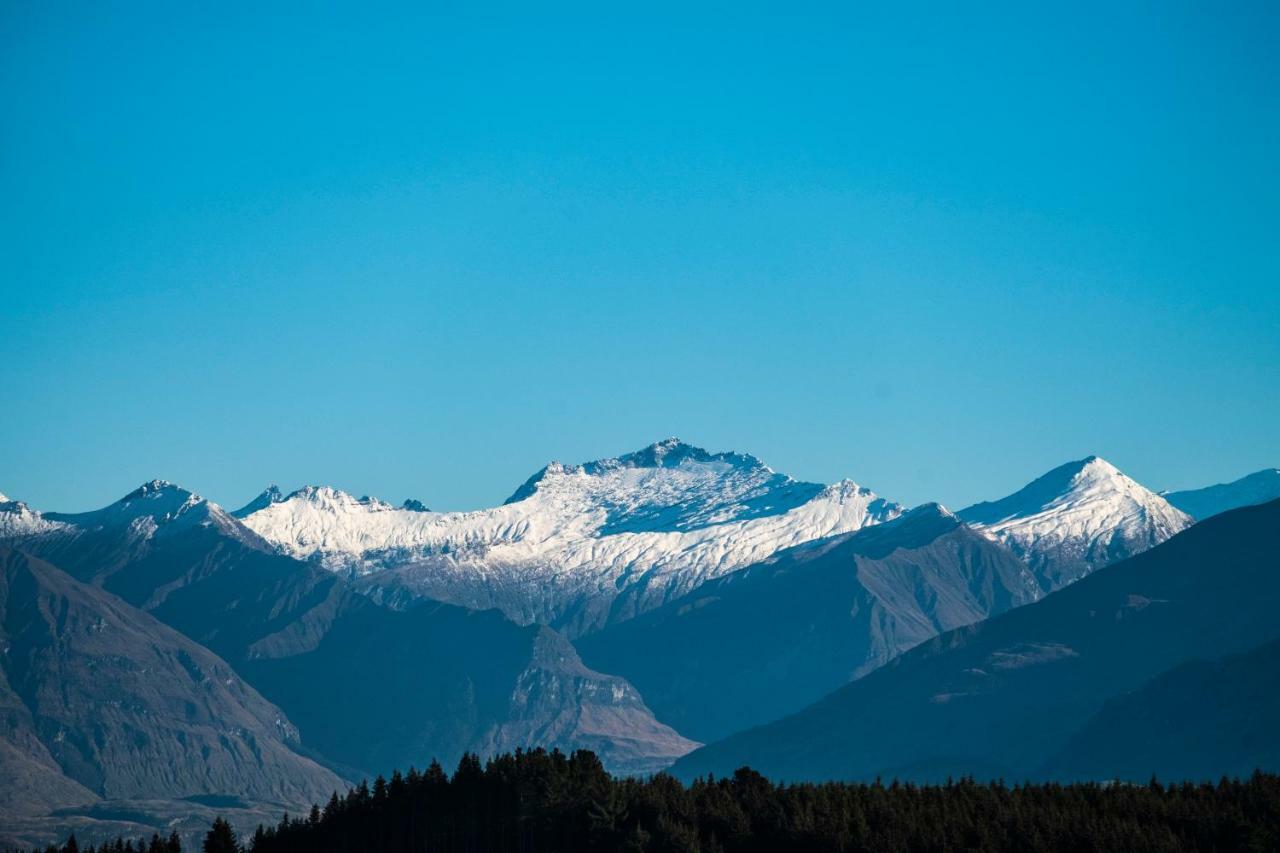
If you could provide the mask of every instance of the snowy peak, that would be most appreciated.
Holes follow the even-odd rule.
[[[672,437],[655,443],[645,448],[624,455],[587,462],[580,465],[568,465],[554,460],[531,477],[503,503],[510,504],[527,499],[535,493],[544,482],[565,477],[601,477],[625,470],[648,469],[681,469],[715,468],[722,471],[753,472],[767,476],[775,473],[754,456],[732,452],[712,453]]]
[[[704,449],[682,442],[679,438],[671,437],[635,452],[615,458],[586,463],[583,467],[589,474],[620,467],[629,468],[671,468],[678,467],[687,462],[704,463],[718,462],[741,468],[769,469],[753,456],[731,452],[711,454]]]
[[[1090,492],[1096,493],[1101,490],[1124,490],[1126,482],[1137,485],[1107,461],[1097,456],[1090,457],[1067,463],[1053,469],[1014,493],[1000,500],[976,504],[961,511],[960,516],[970,523],[991,524],[1019,517],[1034,515],[1053,505],[1070,501]]]
[[[273,501],[273,503],[295,502],[304,503],[321,510],[332,512],[357,511],[385,511],[397,509],[389,503],[366,495],[358,498],[344,491],[328,486],[305,486],[279,501]]]
[[[926,519],[951,523],[958,526],[961,522],[957,515],[953,513],[939,502],[929,502],[912,508],[900,516],[904,521],[910,519]]]
[[[1005,544],[1030,563],[1046,592],[1055,589],[1107,564],[1153,547],[1191,524],[1192,519],[1100,457],[1092,456],[1055,468],[1008,497],[996,501],[980,503],[961,511],[959,517]]]
[[[125,498],[127,499],[139,496],[154,496],[165,492],[174,493],[183,493],[189,495],[194,494],[168,481],[161,479],[155,479],[143,484],[137,489]]]
[[[283,493],[276,484],[271,484],[266,489],[247,504],[239,509],[231,513],[233,517],[241,519],[259,510],[285,499]]]
[[[408,498],[402,503],[401,508],[408,511],[426,513],[431,511],[422,501],[412,498]]]
[[[575,465],[551,462],[514,493],[504,505],[509,506],[531,501],[539,507],[557,507],[556,513],[571,510],[605,515],[599,534],[688,531],[718,524],[786,513],[823,495],[829,487],[797,481],[775,472],[754,456],[733,452],[713,453],[670,437],[633,453]],[[839,484],[835,492],[856,494],[860,498],[874,499],[867,490],[861,490],[854,484]]]
[[[121,517],[130,517],[147,516],[168,519],[172,519],[195,510],[207,512],[208,502],[199,495],[165,480],[156,479],[144,484],[104,510]]]
[[[229,530],[238,529],[235,521],[219,506],[188,490],[167,481],[157,479],[145,483],[118,501],[102,509],[83,513],[46,513],[45,518],[85,529],[127,528],[147,538],[160,529],[178,529],[196,525],[211,524]]]

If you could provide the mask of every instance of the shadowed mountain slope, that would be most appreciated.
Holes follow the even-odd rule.
[[[122,799],[160,794],[175,799],[193,795],[234,794],[297,807],[345,786],[338,777],[294,751],[300,738],[292,723],[219,658],[182,635],[103,590],[80,583],[49,564],[8,548],[0,548],[0,702],[5,706],[5,785],[0,787],[2,798],[27,797],[46,808],[101,798]],[[23,791],[13,783],[22,778],[57,790]],[[24,756],[28,769],[11,776],[13,755]],[[84,789],[44,776],[45,770],[58,772]],[[43,781],[34,782],[31,769],[36,768]]]
[[[587,690],[581,679],[609,685],[621,680],[583,670],[579,662],[566,662],[564,672],[556,672],[557,660],[538,654],[539,629],[515,625],[496,611],[476,612],[433,602],[397,612],[356,593],[341,576],[280,554],[219,507],[168,483],[152,483],[105,509],[93,513],[57,516],[62,528],[19,540],[22,547],[57,560],[77,577],[121,597],[219,654],[298,723],[308,746],[348,775],[373,774],[389,767],[455,761],[463,753],[503,739],[504,726],[564,718],[565,704],[588,700],[596,707],[615,696],[614,689]],[[617,693],[616,736],[630,745],[614,755],[622,772],[664,764],[695,745],[653,720],[631,686]],[[512,720],[514,696],[522,679],[541,678],[577,685],[576,692],[538,695],[518,708],[518,720]],[[558,735],[547,747],[576,748],[578,728],[564,724],[540,729]],[[597,744],[602,731],[583,732],[584,743]]]
[[[1178,491],[1163,494],[1164,498],[1177,508],[1195,518],[1201,520],[1234,508],[1262,503],[1280,498],[1280,469],[1272,468],[1255,472],[1230,483],[1219,484],[1199,489]]]
[[[1154,775],[1162,779],[1217,779],[1224,775],[1245,777],[1258,768],[1280,768],[1280,642],[1273,641],[1249,652],[1216,660],[1185,663],[1161,674],[1134,691],[1115,697],[1104,705],[1042,770],[1048,778],[1139,779]]]
[[[930,503],[882,525],[788,549],[765,562],[709,582],[688,596],[577,642],[590,664],[625,676],[639,688],[659,717],[696,739],[718,738],[798,709],[913,646],[940,633],[1033,600],[1038,590],[1025,565],[1006,549],[974,531],[938,505]]]
[[[1036,603],[933,639],[794,715],[707,746],[678,761],[673,771],[684,777],[750,765],[771,776],[788,779],[869,779],[877,776],[932,780],[972,773],[980,777],[1030,778],[1065,748],[1073,735],[1111,699],[1136,689],[1161,672],[1190,661],[1243,653],[1280,636],[1276,612],[1280,599],[1279,501],[1222,514],[1196,525],[1154,549],[1099,572]]]

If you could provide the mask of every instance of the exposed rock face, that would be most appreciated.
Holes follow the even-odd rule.
[[[1108,701],[1137,690],[1161,673],[1188,662],[1242,654],[1280,638],[1275,612],[1280,596],[1280,555],[1275,546],[1275,531],[1280,529],[1280,501],[1223,513],[1198,524],[1153,549],[1094,574],[1035,603],[936,638],[789,717],[731,737],[685,756],[672,770],[682,777],[729,772],[745,764],[780,779],[871,779],[877,776],[930,780],[967,774],[1010,779],[1037,778]],[[1131,770],[1121,739],[1107,739],[1117,751],[1107,767]]]
[[[3,697],[7,712],[6,752],[26,756],[27,769],[56,770],[84,790],[62,783],[39,802],[65,804],[89,797],[128,798],[164,792],[170,797],[235,793],[265,801],[299,805],[323,796],[344,785],[337,776],[294,751],[299,734],[283,713],[244,682],[227,663],[175,631],[102,590],[82,584],[48,564],[11,549],[0,549],[0,638]]]
[[[1003,547],[972,530],[940,506],[931,503],[884,524],[784,551],[763,563],[716,580],[656,610],[577,641],[592,666],[623,675],[637,685],[659,717],[690,736],[709,741],[796,710],[938,633],[974,622],[1035,599],[1038,589],[1026,566]]]
[[[266,489],[247,504],[239,509],[230,514],[235,518],[242,519],[251,514],[283,500],[285,496],[276,484],[271,484]]]
[[[596,672],[585,666],[571,644],[554,630],[543,628],[538,631],[532,659],[517,680],[505,721],[481,741],[481,753],[506,752],[536,744],[568,751],[577,748],[592,749],[614,773],[641,774],[659,771],[701,744],[686,739],[671,728],[657,721],[634,687],[625,679]]]

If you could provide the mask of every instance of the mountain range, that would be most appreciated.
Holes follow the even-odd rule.
[[[1275,533],[1280,527],[1280,501],[1217,515],[1158,546],[1031,604],[934,638],[794,715],[732,736],[686,755],[672,769],[680,777],[727,773],[745,764],[780,779],[873,779],[879,777],[934,781],[961,775],[1011,779],[1047,778],[1140,779],[1160,768],[1175,778],[1197,778],[1201,773],[1246,772],[1275,753],[1278,742],[1273,726],[1252,725],[1249,735],[1264,734],[1251,749],[1210,757],[1180,748],[1186,734],[1218,739],[1232,735],[1220,726],[1236,718],[1255,693],[1271,697],[1255,714],[1274,704],[1275,682],[1234,685],[1221,699],[1235,708],[1182,709],[1161,709],[1169,742],[1154,751],[1146,740],[1125,740],[1119,733],[1138,729],[1159,701],[1182,698],[1199,683],[1225,683],[1269,670],[1227,660],[1205,671],[1178,669],[1192,662],[1209,662],[1262,649],[1280,637],[1274,611],[1280,592]],[[1215,719],[1208,731],[1195,732],[1195,724]]]
[[[550,463],[526,482],[500,507],[468,513],[434,513],[398,508],[373,498],[357,498],[328,487],[308,487],[242,516],[245,525],[285,553],[333,569],[364,576],[366,593],[395,603],[426,597],[476,609],[497,608],[519,624],[548,624],[576,636],[645,611],[688,592],[700,584],[770,556],[781,548],[895,518],[903,508],[848,480],[829,486],[794,481],[747,454],[711,453],[670,438],[628,455],[576,465]]]
[[[6,571],[0,693],[0,768],[13,782],[0,785],[0,840],[39,841],[69,827],[165,826],[181,813],[225,806],[243,823],[277,807],[299,808],[365,775],[522,747],[592,748],[615,773],[649,773],[671,765],[682,774],[756,758],[755,731],[802,756],[789,764],[761,751],[762,770],[804,777],[864,773],[884,753],[876,772],[931,775],[935,766],[976,773],[997,765],[928,754],[929,730],[913,748],[892,734],[851,759],[845,745],[862,716],[888,713],[896,725],[933,719],[894,714],[892,672],[928,672],[926,679],[963,677],[919,661],[1025,613],[1047,613],[1122,570],[1223,525],[1218,518],[1194,527],[1192,517],[1095,456],[1060,466],[1007,497],[953,512],[935,503],[908,509],[847,480],[828,486],[792,480],[745,453],[711,453],[670,438],[633,453],[578,465],[549,463],[496,508],[464,513],[434,512],[412,499],[399,506],[317,485],[286,493],[274,486],[234,513],[164,480],[147,483],[106,508],[86,513],[42,512],[0,495],[0,552]],[[1057,740],[1080,737],[1078,754],[1121,754],[1107,738],[1142,719],[1152,699],[1121,701],[1115,679],[1081,697],[1095,725],[1045,722]],[[1172,645],[1162,694],[1266,669],[1245,644]],[[1125,639],[1096,619],[1065,640],[1009,640],[1014,660],[1054,660]],[[1002,766],[1063,774],[1101,772],[1098,765],[1071,765],[1025,746]],[[781,725],[833,706],[818,719],[844,733],[829,742],[807,721],[812,743],[797,742]],[[1220,517],[1243,527],[1265,526],[1270,518],[1239,510]],[[1220,741],[1206,741],[1204,767],[1229,749]],[[1236,488],[1227,502],[1266,492]],[[1200,552],[1232,547],[1220,536]]]

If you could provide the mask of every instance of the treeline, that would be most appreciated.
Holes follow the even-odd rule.
[[[646,779],[612,778],[592,752],[562,753],[538,750],[497,757],[483,764],[474,756],[464,756],[451,779],[438,764],[361,785],[300,817],[289,817],[242,840],[220,819],[204,838],[205,853],[364,853],[478,853],[492,851],[726,851],[847,851],[859,853],[1046,853],[1211,851],[1280,851],[1280,776],[1258,773],[1246,780],[1172,784],[1028,784],[980,783],[966,779],[940,785],[884,784],[775,784],[753,771],[741,768],[730,779],[701,779],[687,786],[665,774]],[[158,853],[153,846],[103,846],[96,853],[131,850]]]
[[[119,838],[112,842],[104,842],[100,845],[80,845],[73,834],[63,845],[49,845],[43,848],[34,848],[29,853],[181,853],[182,848],[179,836],[175,832],[166,839],[154,833],[149,841],[144,837],[136,840]],[[25,851],[6,848],[5,853],[27,853]]]
[[[582,751],[569,756],[537,750],[496,757],[483,765],[475,756],[465,756],[450,779],[438,765],[360,786],[301,817],[285,819],[273,829],[260,828],[247,847],[255,853],[435,852],[522,851],[851,851],[870,853],[953,851],[1039,853],[1043,851],[1217,851],[1280,851],[1280,776],[1256,774],[1247,780],[1223,780],[1215,784],[1138,785],[1048,784],[1006,786],[963,780],[935,786],[900,784],[775,784],[747,768],[728,779],[696,781],[687,786],[665,774],[643,780],[611,778],[593,753]]]

